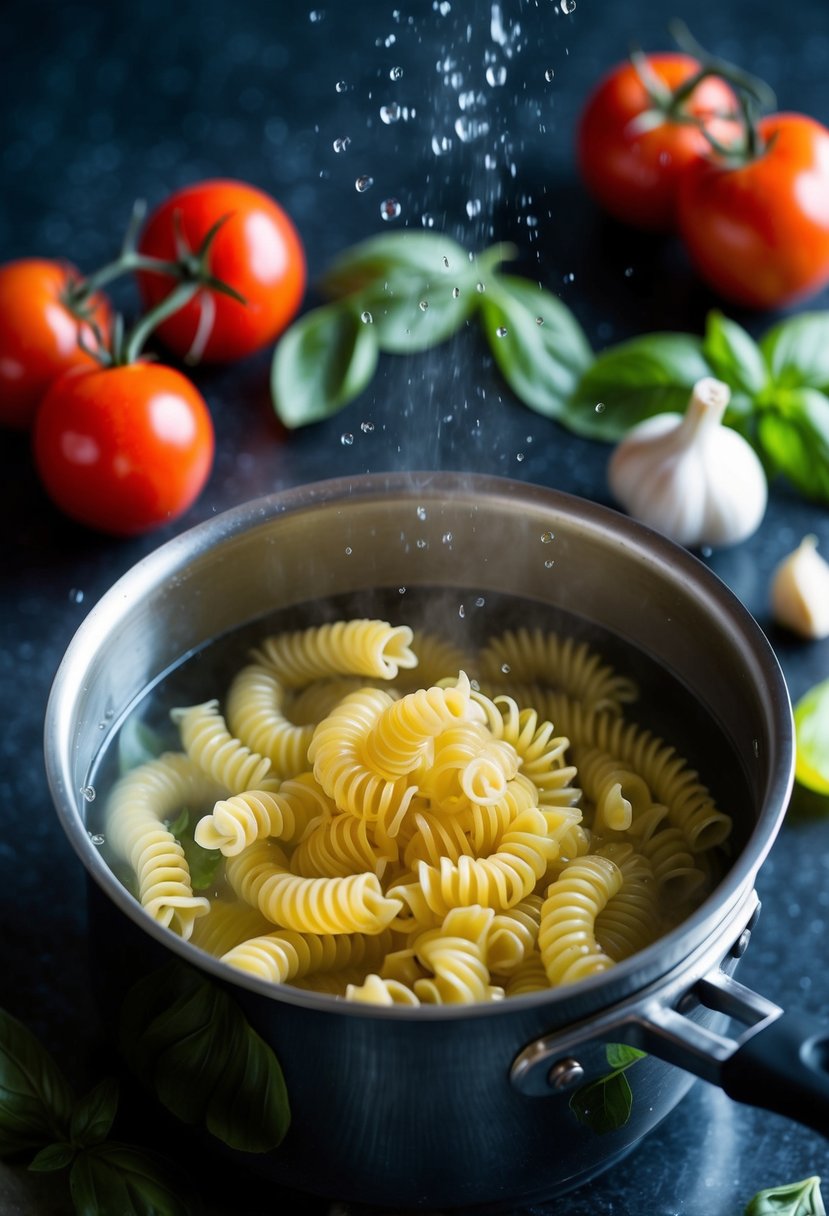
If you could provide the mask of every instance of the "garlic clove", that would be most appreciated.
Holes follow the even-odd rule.
[[[796,549],[780,562],[773,573],[771,585],[771,604],[773,620],[805,638],[818,639],[829,636],[829,564],[817,552],[818,539],[813,535],[806,535]]]

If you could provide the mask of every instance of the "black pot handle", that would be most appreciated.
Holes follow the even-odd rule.
[[[829,1027],[804,1014],[789,1011],[766,1023],[748,1037],[721,1066],[721,1087],[733,1099],[770,1110],[802,1123],[829,1138]]]

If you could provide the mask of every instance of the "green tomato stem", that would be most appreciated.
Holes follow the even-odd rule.
[[[201,284],[197,282],[184,282],[177,285],[175,289],[142,317],[118,345],[120,349],[115,350],[115,362],[119,365],[131,364],[137,361],[150,334],[164,321],[184,307],[200,290]]]

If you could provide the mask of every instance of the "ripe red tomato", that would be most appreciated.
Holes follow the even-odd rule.
[[[227,216],[210,247],[208,263],[211,274],[236,290],[247,301],[244,305],[228,296],[209,289],[201,290],[191,302],[159,326],[157,333],[166,346],[179,356],[214,362],[230,362],[254,352],[274,340],[297,314],[305,290],[306,268],[303,246],[292,222],[279,205],[262,191],[236,181],[210,180],[189,186],[172,195],[150,215],[139,241],[140,253],[173,261],[178,257],[177,225],[188,250],[195,253],[214,224]],[[175,283],[171,277],[144,272],[139,275],[139,286],[146,306],[151,307],[168,295]]]
[[[90,325],[81,323],[66,302],[70,291],[80,280],[79,272],[68,263],[32,258],[13,261],[0,267],[0,425],[22,429],[30,426],[38,405],[51,382],[71,366],[93,364],[94,360],[79,345],[79,331],[86,345],[94,349],[98,343]],[[103,297],[95,295],[88,302],[91,317],[104,339],[108,338],[110,322],[109,308]]]
[[[589,191],[607,212],[623,222],[643,229],[669,231],[675,227],[677,186],[688,165],[705,153],[710,146],[699,127],[680,120],[688,116],[705,121],[710,132],[722,143],[730,143],[740,131],[739,124],[720,115],[736,114],[738,108],[733,90],[718,76],[705,77],[674,110],[669,97],[701,68],[699,62],[686,54],[666,53],[645,56],[647,67],[667,95],[663,102],[651,96],[632,61],[615,66],[596,86],[582,111],[577,139],[577,153],[580,172]],[[653,125],[640,127],[637,121],[647,114]]]
[[[713,154],[691,166],[682,183],[679,198],[679,224],[681,236],[701,277],[728,301],[755,308],[778,308],[815,293],[829,282],[829,130],[808,116],[793,113],[769,115],[759,121],[760,153],[740,165]]]
[[[69,516],[98,530],[120,536],[137,535],[169,522],[183,513],[198,497],[211,471],[214,451],[214,428],[206,403],[191,383],[180,372],[157,363],[138,362],[118,367],[77,368],[58,378],[47,392],[35,417],[34,448],[36,465],[44,487],[57,506]]]

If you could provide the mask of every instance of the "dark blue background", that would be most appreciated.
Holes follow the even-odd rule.
[[[675,328],[699,331],[713,299],[695,280],[676,243],[632,234],[603,219],[578,185],[573,156],[573,125],[591,83],[637,40],[646,49],[665,49],[667,20],[682,15],[707,47],[767,78],[782,108],[804,110],[829,125],[829,7],[824,0],[723,0],[682,7],[667,0],[579,0],[568,16],[549,0],[501,3],[508,44],[493,42],[490,3],[372,3],[142,0],[140,4],[14,0],[4,8],[0,64],[0,261],[26,255],[69,257],[87,272],[114,255],[136,197],[155,204],[177,186],[214,175],[246,179],[276,196],[296,221],[307,251],[311,282],[344,246],[389,227],[444,230],[473,250],[509,238],[522,250],[519,266],[570,304],[597,349],[639,331]],[[187,517],[151,536],[123,543],[79,529],[55,513],[35,482],[26,437],[3,434],[0,674],[0,1001],[41,1035],[81,1089],[96,1080],[96,1016],[87,992],[83,874],[57,826],[42,771],[41,729],[50,680],[70,637],[92,604],[139,557],[185,527],[255,495],[337,474],[421,467],[472,469],[516,477],[607,501],[605,445],[579,440],[514,401],[471,333],[427,355],[386,360],[363,397],[329,422],[288,435],[275,420],[268,400],[268,352],[227,371],[201,370],[194,375],[215,416],[218,458],[209,485]],[[822,1171],[827,1147],[819,1137],[775,1116],[737,1106],[701,1082],[626,1164],[573,1196],[534,1211],[545,1216],[737,1216],[755,1190]],[[829,818],[800,796],[760,877],[764,911],[740,977],[779,1003],[829,1016]],[[772,566],[811,530],[829,555],[829,517],[776,483],[763,527],[750,542],[706,558],[770,633],[795,697],[829,674],[829,643],[797,643],[772,626],[767,605]],[[216,1213],[327,1213],[328,1203],[264,1193],[203,1165],[201,1189]],[[11,1216],[47,1216],[67,1210],[61,1180],[0,1169],[0,1209]],[[489,134],[468,146],[452,134],[465,90],[481,91]],[[492,87],[484,76],[484,56],[496,54],[507,70],[505,84]],[[402,214],[391,226],[380,220],[380,203],[399,199]],[[409,115],[386,125],[379,107],[396,101]],[[129,314],[137,302],[129,285],[116,289],[117,303]],[[757,335],[773,321],[730,311]],[[452,149],[436,157],[431,140],[453,137]],[[375,182],[361,194],[353,182],[365,173]],[[826,293],[809,307],[829,307]]]

